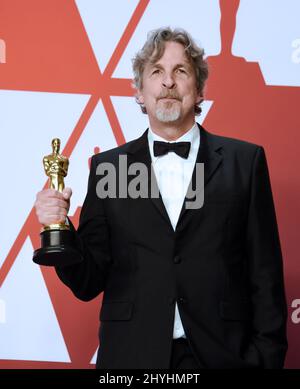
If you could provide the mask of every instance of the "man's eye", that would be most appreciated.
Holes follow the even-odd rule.
[[[186,74],[186,73],[185,69],[181,68],[179,68],[178,67],[177,72],[180,73]]]
[[[152,71],[152,74],[157,74],[161,71],[158,69],[156,69]]]

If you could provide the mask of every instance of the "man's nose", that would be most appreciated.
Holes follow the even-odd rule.
[[[162,83],[164,87],[169,89],[173,89],[176,85],[174,78],[172,74],[165,74],[163,79],[162,82]]]

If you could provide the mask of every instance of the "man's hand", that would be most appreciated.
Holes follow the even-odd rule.
[[[70,204],[70,198],[72,194],[71,188],[65,188],[62,193],[57,191],[53,189],[46,189],[41,191],[37,193],[35,204],[36,214],[40,223],[44,225],[54,224],[61,223],[65,222],[67,214],[69,210]]]

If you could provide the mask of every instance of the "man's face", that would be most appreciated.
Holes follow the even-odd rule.
[[[146,108],[149,119],[152,126],[160,123],[173,123],[177,122],[184,125],[184,123],[194,122],[194,106],[201,101],[201,95],[197,92],[195,75],[192,67],[188,61],[183,46],[176,42],[166,42],[165,49],[163,56],[154,64],[148,63],[145,67],[143,75],[143,89],[138,91],[138,99]]]

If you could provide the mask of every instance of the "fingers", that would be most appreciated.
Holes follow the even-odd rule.
[[[37,213],[38,218],[39,222],[43,225],[48,225],[53,224],[64,223],[66,219],[66,217],[64,216],[60,216],[48,214],[42,214],[40,215]]]
[[[57,191],[53,189],[46,189],[41,191],[37,194],[35,204],[36,214],[40,223],[45,225],[65,222],[66,217],[70,206],[70,198],[72,194],[71,188],[65,188],[63,193]]]
[[[62,193],[54,189],[45,189],[37,193],[36,199],[38,200],[42,200],[47,198],[53,198],[64,199],[64,197]]]
[[[45,205],[51,207],[56,207],[67,208],[69,204],[69,202],[63,199],[56,198],[53,197],[47,198],[47,202],[46,200],[36,200],[39,201],[41,206],[43,207]]]
[[[63,195],[64,199],[69,200],[71,198],[72,194],[72,189],[68,187],[63,190]]]

